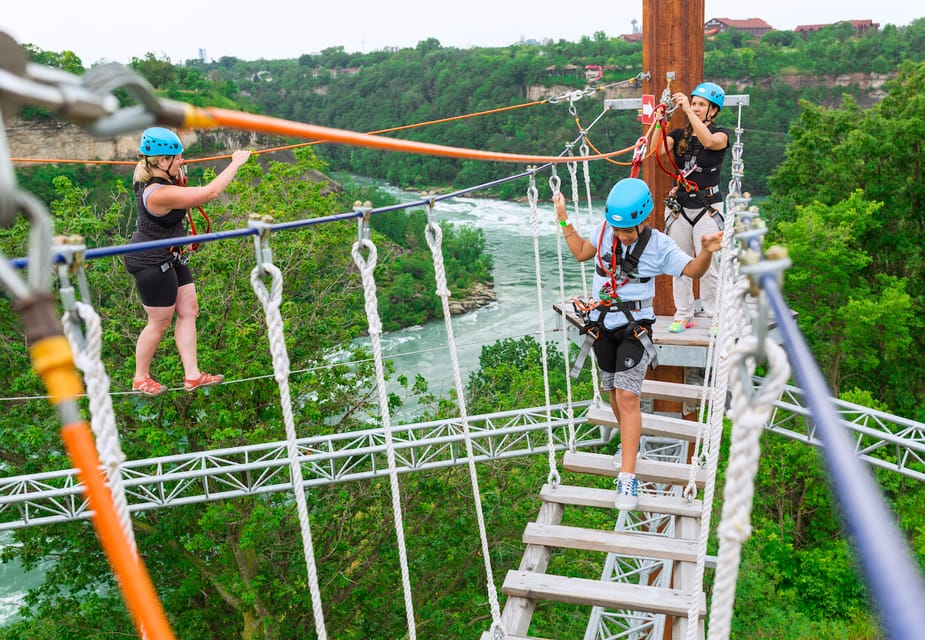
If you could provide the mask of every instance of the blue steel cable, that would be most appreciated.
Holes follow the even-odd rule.
[[[240,229],[193,235],[175,238],[135,243],[87,250],[83,256],[87,260],[104,257],[115,256],[153,248],[163,248],[250,236],[256,234],[257,230],[253,228]],[[419,206],[425,206],[432,201],[440,201],[487,188],[525,177],[551,165],[544,165],[538,169],[521,173],[453,192],[412,202],[386,206],[370,210],[368,214],[372,215]],[[269,225],[271,232],[294,229],[319,224],[356,218],[364,213],[352,211],[343,213],[279,223]],[[22,269],[28,266],[28,258],[16,258],[8,261],[12,267]],[[53,258],[54,262],[59,263],[64,261],[64,257],[56,254]]]

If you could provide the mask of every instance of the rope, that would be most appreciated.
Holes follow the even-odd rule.
[[[710,615],[709,640],[727,640],[731,630],[732,612],[742,544],[751,534],[750,516],[754,491],[754,477],[758,467],[760,453],[759,442],[761,433],[790,376],[790,367],[784,350],[768,337],[764,338],[763,343],[753,334],[741,339],[732,355],[730,365],[739,369],[739,375],[732,376],[732,404],[729,414],[733,424],[721,522],[718,527],[719,550]],[[750,386],[760,348],[767,355],[768,373],[761,387],[756,390]]]
[[[491,632],[493,637],[504,637],[505,633],[501,620],[501,612],[491,564],[490,549],[485,525],[476,466],[465,400],[465,393],[461,376],[449,304],[450,291],[447,286],[445,267],[442,252],[442,227],[431,219],[425,229],[425,236],[433,256],[437,294],[441,300],[458,406],[465,440],[469,473],[472,486],[486,575],[488,594],[492,619]],[[433,210],[431,206],[427,211],[430,218]]]
[[[284,325],[280,311],[282,296],[282,276],[280,270],[270,262],[262,262],[251,271],[251,283],[254,291],[263,306],[267,318],[268,336],[275,376],[280,392],[280,402],[284,419],[291,479],[295,496],[303,546],[303,553],[306,562],[316,633],[319,640],[327,638],[311,534],[305,490],[301,467],[289,385],[289,359],[284,336]],[[267,289],[261,278],[262,273],[271,275],[271,292]]]
[[[535,279],[537,290],[538,315],[540,326],[540,345],[541,351],[548,440],[548,454],[549,468],[548,483],[554,488],[558,486],[560,478],[558,473],[555,455],[554,438],[552,427],[550,389],[545,328],[545,311],[542,292],[542,275],[539,248],[539,235],[537,206],[538,194],[535,179],[535,174],[531,173],[529,187],[527,193],[530,206],[531,227],[532,231],[535,268]]]
[[[593,221],[593,210],[589,162],[585,159],[582,163],[582,173],[584,178],[585,196],[588,218]],[[601,405],[601,398],[596,357],[592,353],[591,364],[592,382],[594,398],[597,407]],[[573,201],[576,213],[579,211],[577,180],[575,170],[577,170],[577,163],[572,163],[569,168],[572,181]],[[589,296],[589,290],[585,262],[579,263],[581,276],[583,294],[586,300]],[[588,156],[587,138],[583,136],[580,151],[581,156]],[[580,228],[576,226],[574,231],[579,232]],[[578,214],[575,221],[579,219]]]
[[[91,417],[90,426],[94,435],[99,456],[111,488],[119,522],[133,554],[137,555],[137,549],[121,471],[121,467],[127,458],[121,449],[109,390],[110,380],[101,361],[102,335],[100,318],[91,305],[77,301],[75,311],[66,311],[62,318],[63,328],[73,351],[76,365],[83,374],[86,387]],[[78,321],[82,319],[86,327],[86,337],[82,336]]]
[[[408,630],[408,640],[415,640],[416,636],[413,605],[405,544],[399,488],[386,385],[380,336],[383,331],[379,314],[374,273],[377,257],[376,245],[365,237],[366,222],[365,217],[360,222],[361,228],[360,239],[353,245],[352,252],[353,259],[361,274],[365,297],[365,309],[369,324],[369,332],[373,349],[379,404],[385,439],[392,497],[392,507],[398,547]],[[360,252],[363,247],[369,252],[369,260],[364,259]]]
[[[561,344],[565,373],[567,407],[566,411],[569,437],[568,445],[569,451],[574,452],[577,447],[572,393],[570,355],[570,344],[567,329],[568,325],[565,288],[562,244],[563,238],[562,234],[556,233],[556,249],[558,270],[559,298],[561,302],[560,322],[561,326]],[[560,191],[561,179],[554,173],[549,180],[550,187],[554,198]],[[572,167],[574,163],[571,163],[567,166]]]
[[[712,365],[710,375],[705,377],[705,384],[711,379],[712,394],[710,398],[708,419],[698,431],[690,473],[684,495],[691,501],[696,495],[696,470],[705,466],[707,479],[704,487],[698,543],[698,556],[692,584],[702,584],[706,565],[707,546],[709,538],[723,428],[723,411],[728,385],[729,360],[727,353],[746,332],[744,298],[748,290],[748,282],[744,276],[737,277],[735,271],[736,260],[726,259],[721,262],[719,295],[720,309],[719,335],[717,341],[725,349],[713,351],[713,338],[710,344],[711,354],[706,361]],[[688,615],[687,640],[695,640],[697,636],[699,609],[699,599],[692,600]],[[732,233],[724,238],[724,255],[731,255]]]

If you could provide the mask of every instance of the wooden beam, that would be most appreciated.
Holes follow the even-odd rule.
[[[665,89],[690,93],[695,86],[703,80],[704,66],[704,0],[643,0],[642,40],[643,44],[642,60],[644,73],[649,73],[649,79],[642,82],[643,94],[654,94],[657,102]],[[664,213],[663,200],[674,181],[660,169],[654,154],[643,162],[642,176],[650,187],[655,203],[651,226],[664,231]],[[659,276],[656,280],[655,315],[666,316],[674,314],[671,277]],[[650,371],[650,377],[657,380],[681,383],[685,382],[683,368],[674,366],[664,366]],[[658,412],[681,413],[681,403],[656,400],[653,409]],[[678,112],[670,119],[673,127],[684,127],[687,123],[683,113]],[[673,74],[674,79],[668,80],[669,74]]]
[[[691,595],[678,590],[621,583],[516,571],[508,571],[501,589],[505,594],[531,600],[541,599],[576,604],[602,607],[613,610],[629,610],[671,615],[687,615]],[[706,616],[705,596],[701,591],[699,599],[699,616]]]

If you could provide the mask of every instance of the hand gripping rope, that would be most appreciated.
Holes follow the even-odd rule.
[[[273,219],[252,217],[249,221],[249,226],[258,230],[254,238],[256,258],[256,265],[252,271],[250,278],[253,290],[263,306],[267,321],[269,343],[274,369],[274,376],[280,390],[280,402],[284,420],[291,481],[295,497],[311,596],[315,628],[318,639],[323,640],[327,638],[308,512],[306,496],[293,413],[289,383],[290,363],[284,337],[284,324],[280,311],[282,300],[282,276],[280,271],[272,262],[272,255],[269,245],[270,225]],[[271,290],[267,289],[262,279],[269,276],[271,281]]]

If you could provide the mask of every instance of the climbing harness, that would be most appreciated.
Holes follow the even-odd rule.
[[[582,322],[578,334],[586,336],[570,373],[571,378],[576,380],[594,343],[604,331],[616,338],[615,332],[621,332],[620,340],[634,339],[639,341],[650,358],[652,368],[657,368],[657,352],[645,323],[638,322],[631,313],[653,305],[652,297],[645,300],[621,301],[618,294],[619,288],[630,283],[642,283],[650,281],[649,277],[639,278],[636,273],[640,259],[651,237],[651,227],[643,226],[632,250],[627,249],[625,256],[619,238],[614,234],[609,266],[600,252],[608,224],[602,224],[595,261],[598,274],[609,278],[596,299],[588,298],[575,298],[572,302],[574,311]],[[605,328],[605,316],[612,312],[623,312],[628,323],[612,331]],[[591,319],[593,311],[597,311],[597,318]]]

